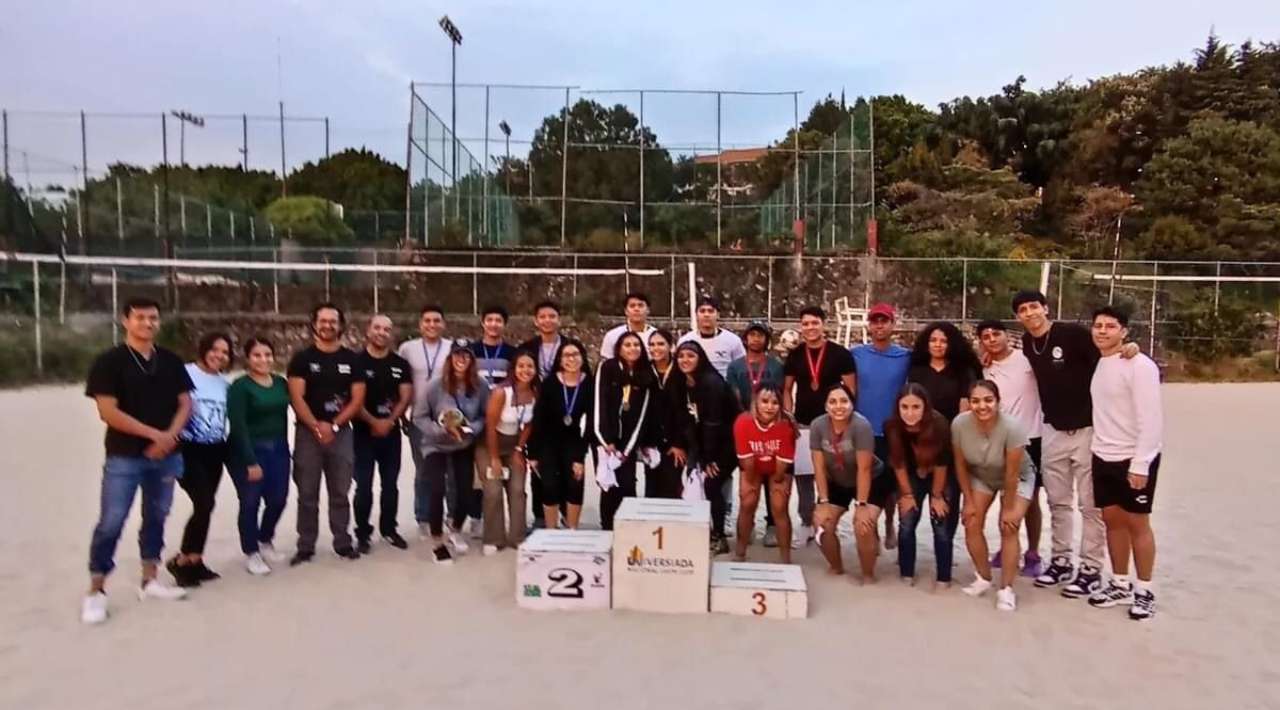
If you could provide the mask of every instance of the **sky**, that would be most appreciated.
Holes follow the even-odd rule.
[[[854,0],[793,2],[616,2],[467,0],[462,2],[227,0],[211,3],[138,0],[12,2],[0,27],[0,106],[9,112],[10,171],[20,183],[70,182],[81,159],[79,111],[85,111],[89,174],[101,173],[111,161],[157,164],[161,156],[160,115],[179,108],[208,118],[203,128],[190,127],[181,141],[175,120],[169,120],[169,155],[177,163],[180,142],[188,163],[239,164],[243,141],[240,114],[262,117],[249,122],[249,165],[279,170],[278,100],[289,116],[329,119],[329,150],[365,146],[403,165],[411,80],[444,82],[450,79],[450,46],[436,21],[447,13],[464,34],[457,61],[458,82],[573,86],[572,98],[592,89],[674,89],[799,92],[799,116],[824,95],[900,94],[931,107],[959,95],[989,95],[1023,73],[1033,89],[1188,59],[1212,28],[1225,42],[1280,40],[1280,2],[1269,0],[1180,0],[964,3],[914,0],[869,4]],[[699,146],[699,152],[713,152],[717,140],[715,95],[647,94],[644,121],[665,145]],[[791,96],[722,96],[722,147],[763,145],[782,136],[794,120]],[[505,119],[513,129],[511,153],[522,154],[541,119],[563,105],[565,91],[492,89],[489,98],[490,151],[501,152],[497,123]],[[288,121],[285,159],[290,167],[324,156],[324,122]],[[458,132],[465,140],[484,136],[484,90],[458,89]],[[424,87],[427,104],[447,121],[450,107],[448,88]],[[638,93],[588,94],[588,98],[638,108]],[[473,155],[484,156],[483,140],[468,142]]]

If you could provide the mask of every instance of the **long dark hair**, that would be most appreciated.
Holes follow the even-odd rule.
[[[521,358],[526,358],[532,361],[534,368],[534,372],[533,377],[529,384],[530,390],[536,395],[540,391],[541,383],[541,379],[539,373],[539,364],[535,355],[531,352],[527,350],[517,350],[516,354],[511,360],[510,370],[508,376],[501,386],[510,386],[514,392],[517,386],[516,375],[516,364]]]
[[[629,338],[634,338],[639,345],[639,356],[630,375],[634,383],[642,386],[646,386],[653,381],[653,373],[648,354],[648,345],[640,334],[628,330],[619,337],[615,344],[613,357],[610,361],[617,363],[619,370],[625,373],[627,369],[620,355],[621,347],[624,341]]]
[[[945,358],[948,368],[961,372],[969,373],[974,378],[981,376],[981,367],[980,362],[969,341],[954,324],[944,321],[935,321],[925,326],[917,336],[911,353],[910,364],[914,366],[926,366],[930,364],[929,339],[934,331],[942,331],[948,342]]]
[[[591,371],[587,351],[583,343],[576,339],[570,338],[564,338],[557,349],[554,357],[552,369],[552,373],[559,373],[563,371],[562,361],[565,348],[571,346],[577,348],[580,354],[582,359],[581,377],[590,377]]]
[[[905,467],[908,447],[912,447],[918,468],[930,468],[944,458],[944,447],[949,446],[949,442],[940,440],[935,425],[935,414],[928,391],[920,383],[908,382],[900,391],[895,401],[892,413],[884,424],[883,430],[889,446],[890,465],[895,469]],[[909,396],[918,397],[923,403],[923,413],[918,432],[910,432],[900,413],[900,401]]]
[[[450,351],[448,364],[442,376],[442,383],[447,393],[453,395],[457,393],[461,385],[465,385],[465,391],[468,396],[474,395],[479,386],[479,379],[475,354],[469,350],[463,349],[456,349]],[[470,360],[465,375],[465,382],[460,382],[454,372],[451,361],[453,356],[464,352]]]

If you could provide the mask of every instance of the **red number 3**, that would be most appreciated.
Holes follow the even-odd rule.
[[[757,592],[752,595],[755,605],[752,609],[752,614],[758,616],[766,614],[768,609],[766,602],[766,595],[762,592]]]

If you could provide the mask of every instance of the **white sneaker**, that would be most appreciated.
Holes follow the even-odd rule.
[[[272,543],[259,543],[259,549],[258,553],[262,559],[269,562],[278,563],[286,561],[286,556],[277,550]]]
[[[108,613],[108,599],[105,592],[96,592],[85,596],[82,602],[82,608],[81,619],[83,623],[93,625],[103,623],[107,619]]]
[[[179,587],[168,586],[157,579],[151,579],[138,589],[138,594],[139,600],[145,600],[149,598],[163,600],[179,600],[184,599],[187,595],[186,589]]]
[[[996,610],[1003,611],[1011,612],[1016,610],[1016,595],[1011,587],[1005,587],[997,590],[996,601]]]
[[[261,553],[254,553],[246,556],[245,566],[247,570],[251,575],[258,576],[268,575],[272,570],[263,557]]]
[[[499,550],[498,546],[490,544],[484,544],[482,550],[484,556],[492,556],[498,554]]]
[[[450,531],[448,535],[449,541],[455,552],[461,554],[465,553],[469,550],[469,546],[466,540],[466,535],[464,531]]]
[[[811,539],[815,539],[815,532],[813,527],[808,525],[802,525],[797,528],[793,538],[792,545],[793,549],[798,549],[803,547],[808,544]]]
[[[977,597],[983,595],[993,586],[991,581],[984,579],[980,576],[975,574],[975,579],[971,584],[963,588],[963,592],[970,596]]]
[[[418,524],[418,529],[419,541],[426,542],[431,540],[430,527],[428,523],[423,522]]]

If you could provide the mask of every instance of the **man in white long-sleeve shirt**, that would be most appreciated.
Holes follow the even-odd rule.
[[[1110,306],[1095,310],[1091,336],[1101,355],[1090,386],[1093,412],[1092,473],[1095,502],[1102,511],[1113,572],[1111,583],[1089,596],[1090,606],[1105,608],[1129,602],[1129,618],[1143,621],[1154,615],[1154,596],[1151,585],[1156,549],[1150,518],[1160,462],[1163,426],[1159,371],[1155,363],[1143,354],[1127,360],[1118,355],[1128,331],[1128,314]],[[1131,553],[1137,573],[1137,581],[1130,584],[1129,561]]]

